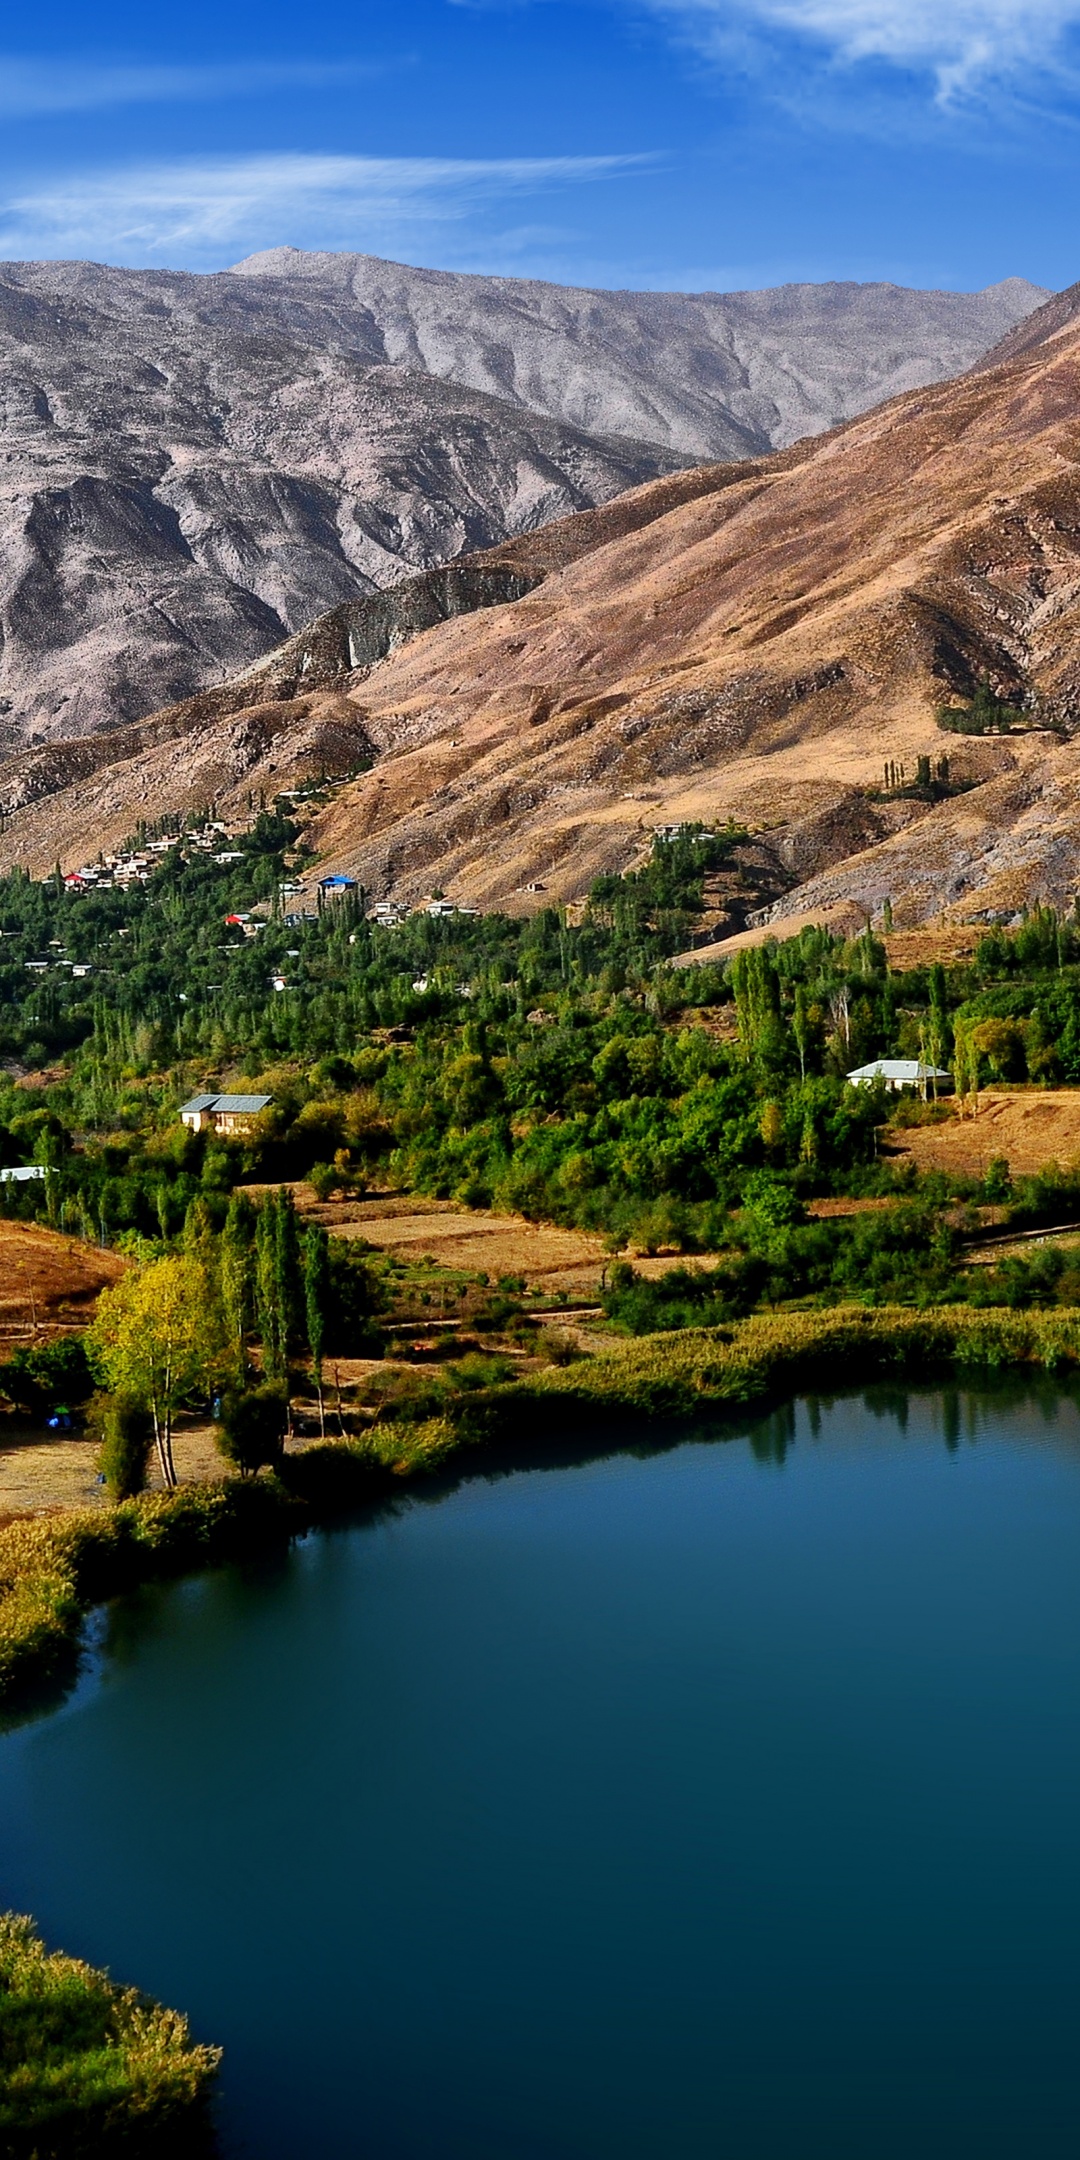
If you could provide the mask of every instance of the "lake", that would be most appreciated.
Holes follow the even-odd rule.
[[[361,1524],[315,1536],[262,1568],[225,1570],[123,1601],[108,1611],[86,1676],[64,1706],[0,1737],[0,1904],[35,1913],[48,1939],[146,1987],[227,2048],[222,2107],[227,2152],[260,2160],[955,2160],[1075,2160],[1080,2130],[1080,1408],[1067,1392],[892,1395],[792,1406],[747,1432],[448,1483]]]

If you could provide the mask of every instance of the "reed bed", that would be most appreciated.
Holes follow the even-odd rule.
[[[693,1416],[705,1410],[739,1409],[801,1389],[838,1393],[880,1377],[945,1376],[962,1369],[983,1372],[1028,1368],[1051,1373],[1080,1365],[1080,1308],[1062,1307],[1028,1311],[945,1307],[924,1309],[855,1306],[755,1316],[733,1327],[679,1331],[633,1339],[566,1368],[541,1375],[527,1392],[543,1401],[575,1402],[583,1411],[669,1417]]]

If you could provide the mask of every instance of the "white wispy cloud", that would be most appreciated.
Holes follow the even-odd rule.
[[[212,66],[145,65],[5,56],[0,53],[0,117],[15,120],[128,105],[209,101],[261,95],[281,88],[329,86],[375,72],[361,61],[254,61]]]
[[[1080,22],[1080,0],[651,0],[654,11],[667,17],[707,53],[729,61],[752,51],[754,30],[788,33],[818,46],[843,63],[880,60],[903,69],[926,72],[934,79],[938,98],[947,100],[990,80],[1001,82],[1020,73],[1052,71],[1062,65],[1065,35]]]
[[[466,224],[487,206],[640,169],[652,160],[626,155],[483,160],[328,156],[289,154],[79,172],[0,200],[0,254],[9,259],[84,257],[138,265],[223,266],[240,255],[280,243],[383,253],[408,245],[420,245],[447,225]]]

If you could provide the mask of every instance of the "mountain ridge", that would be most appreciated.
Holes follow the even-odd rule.
[[[244,259],[230,274],[279,283],[291,293],[347,296],[367,312],[387,360],[501,396],[588,430],[630,435],[702,461],[766,454],[843,420],[894,393],[958,373],[1048,297],[1043,289],[1013,276],[973,294],[908,288],[885,282],[791,283],[758,291],[684,292],[561,286],[544,281],[414,268],[370,256],[278,248]]]
[[[846,400],[867,403],[901,370],[935,376],[977,357],[1040,293],[1014,281],[981,295],[913,294],[896,287],[802,288],[751,296],[612,295],[418,272],[370,258],[291,258],[274,273],[131,271],[84,263],[0,265],[0,750],[131,722],[235,675],[328,608],[609,499],[645,480],[684,466],[705,440],[728,457],[768,449],[776,430],[822,426]],[[593,430],[576,423],[586,379]]]
[[[1080,318],[1048,326],[1040,343],[947,383],[904,394],[835,430],[762,459],[679,472],[470,559],[477,568],[519,575],[521,597],[431,621],[350,668],[341,629],[316,626],[228,689],[161,716],[122,758],[77,781],[22,758],[0,770],[0,801],[9,801],[0,860],[42,866],[147,811],[214,801],[237,809],[252,786],[272,792],[311,770],[355,771],[313,822],[310,835],[327,868],[349,870],[372,892],[415,904],[437,884],[464,905],[528,907],[580,897],[598,871],[632,865],[660,824],[735,819],[756,831],[791,907],[827,908],[846,900],[874,915],[890,899],[896,922],[923,921],[943,907],[1006,915],[1039,896],[1066,902],[1080,885]],[[1027,732],[977,739],[942,733],[936,707],[971,695],[980,682],[1030,710]],[[952,796],[940,802],[888,785],[885,766],[948,756]]]

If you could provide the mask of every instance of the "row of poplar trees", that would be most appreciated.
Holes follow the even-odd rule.
[[[254,1335],[261,1341],[263,1378],[276,1383],[286,1381],[290,1353],[309,1349],[319,1405],[320,1429],[324,1431],[323,1359],[331,1291],[329,1247],[326,1229],[315,1223],[300,1231],[291,1194],[281,1189],[271,1191],[256,1210],[244,1195],[234,1195],[219,1239],[215,1239],[218,1286],[229,1347],[241,1387],[249,1378],[248,1339]]]

